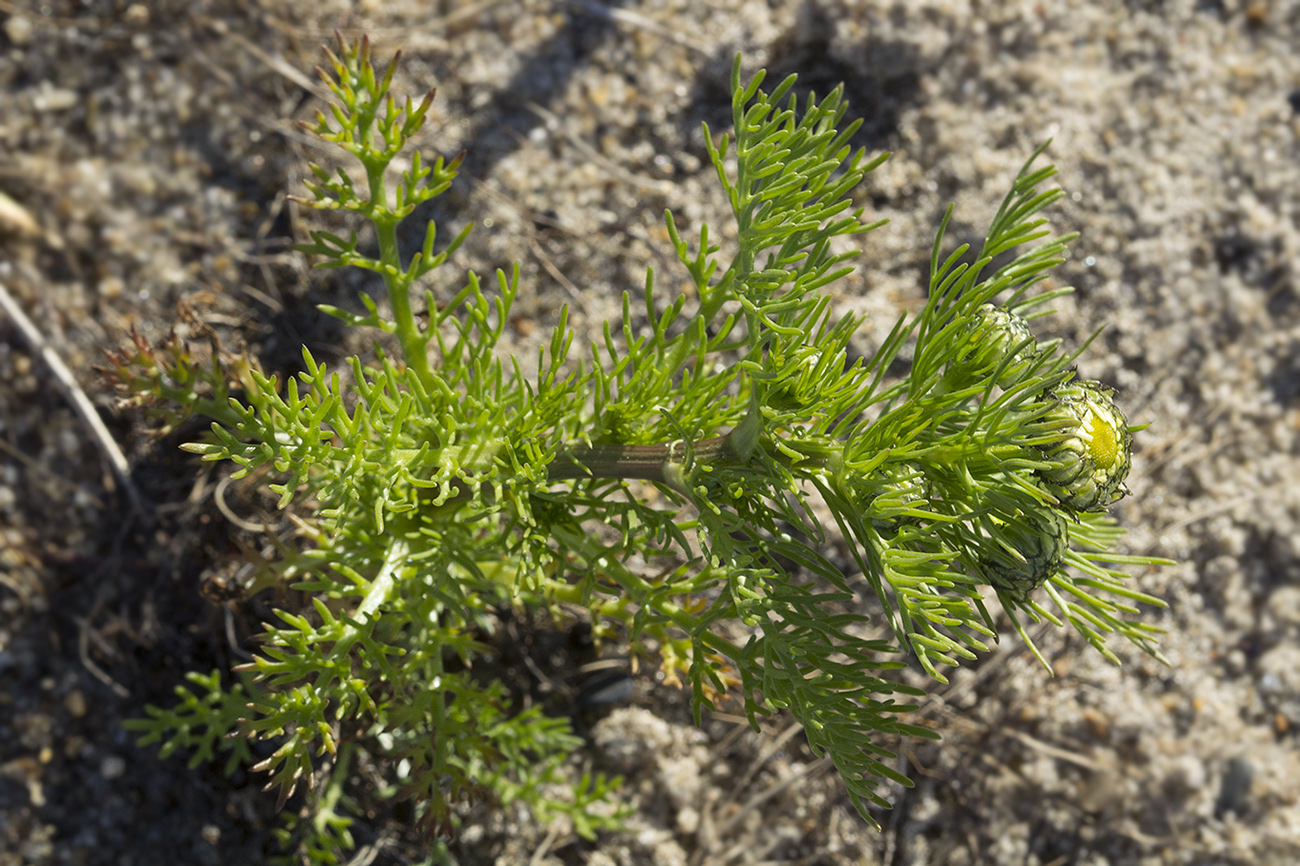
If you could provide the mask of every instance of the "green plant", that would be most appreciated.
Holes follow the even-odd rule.
[[[1027,324],[1067,290],[1034,291],[1072,238],[1050,239],[1041,211],[1062,194],[1038,189],[1055,171],[1026,163],[977,253],[940,251],[951,208],[934,240],[928,301],[917,315],[901,318],[872,358],[849,359],[857,317],[833,317],[825,288],[848,273],[852,236],[874,229],[851,204],[852,190],[882,161],[851,150],[842,89],[799,103],[790,76],[767,94],[732,66],[734,136],[704,133],[737,222],[737,244],[726,258],[704,225],[692,245],[668,213],[665,225],[694,290],[662,302],[650,271],[636,311],[625,294],[621,325],[582,353],[563,312],[531,378],[501,346],[519,272],[498,272],[492,289],[471,272],[450,299],[424,291],[425,322],[411,303],[416,283],[449,260],[470,229],[439,250],[432,222],[421,251],[403,261],[396,228],[417,206],[449,188],[460,160],[412,161],[392,189],[386,169],[423,124],[434,94],[400,104],[388,93],[397,59],[377,73],[367,43],[341,44],[324,77],[339,103],[309,128],[361,161],[365,182],[313,165],[307,206],[356,212],[374,225],[378,256],[363,253],[357,236],[317,231],[304,249],[323,267],[357,266],[377,273],[388,290],[388,313],[364,295],[365,316],[326,308],[349,324],[391,334],[401,353],[351,358],[348,380],[303,353],[305,372],[281,384],[242,358],[201,363],[176,339],[154,349],[141,340],[113,361],[116,377],[137,399],[174,414],[213,417],[211,437],[186,447],[206,459],[271,470],[283,509],[294,503],[300,544],[260,567],[249,593],[275,584],[299,589],[311,603],[275,612],[254,661],[242,667],[245,712],[207,712],[208,739],[170,739],[168,749],[235,733],[276,746],[258,766],[285,797],[308,778],[323,819],[291,824],[304,856],[323,861],[349,842],[340,774],[360,754],[390,783],[385,794],[413,801],[428,828],[450,832],[456,802],[482,793],[568,813],[586,835],[618,820],[597,807],[614,781],[585,774],[565,805],[545,795],[578,742],[565,721],[510,708],[503,685],[474,675],[498,608],[511,605],[585,611],[601,634],[615,634],[691,689],[696,715],[735,695],[751,719],[786,708],[804,725],[812,750],[831,757],[866,821],[882,778],[908,784],[890,765],[882,735],[937,736],[904,720],[918,691],[889,677],[914,662],[933,677],[986,649],[1000,608],[1039,660],[1025,622],[1069,623],[1114,662],[1104,638],[1115,632],[1156,656],[1153,627],[1140,621],[1135,602],[1162,603],[1129,587],[1119,566],[1161,562],[1113,552],[1121,530],[1104,509],[1123,492],[1132,431],[1104,388],[1077,378],[1058,341],[1038,342]],[[849,577],[823,554],[834,532],[845,542],[862,577]],[[179,724],[179,711],[150,710],[146,741]],[[887,629],[879,631],[859,601],[863,586],[878,600]],[[910,350],[910,372],[894,378],[887,371]]]

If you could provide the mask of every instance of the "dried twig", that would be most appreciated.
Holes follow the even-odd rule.
[[[89,645],[92,639],[102,652],[111,659],[116,654],[113,649],[91,625],[102,607],[105,595],[104,590],[105,584],[101,584],[101,588],[97,594],[91,610],[86,617],[73,617],[79,631],[78,644],[79,657],[85,668],[119,697],[124,699],[130,697],[130,692],[95,663],[89,652]]]
[[[134,509],[144,518],[151,512],[148,504],[131,479],[129,463],[99,416],[97,411],[68,368],[3,285],[0,283],[0,307],[12,318],[30,346],[43,360],[52,373],[61,391],[92,436],[128,496]]]
[[[724,838],[749,815],[769,800],[783,793],[799,783],[835,767],[830,757],[823,757],[812,762],[786,778],[770,786],[752,797],[724,822],[716,830],[718,839]]]
[[[558,838],[560,833],[560,827],[557,825],[551,827],[546,837],[530,859],[529,866],[538,866],[547,859],[547,855]]]
[[[711,55],[713,51],[712,46],[694,38],[679,30],[674,29],[643,15],[627,10],[604,6],[590,0],[575,2],[570,1],[570,7],[624,26],[646,31],[703,55]]]

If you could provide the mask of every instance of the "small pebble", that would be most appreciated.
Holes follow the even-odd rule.
[[[73,90],[51,86],[47,84],[43,87],[39,88],[33,98],[33,108],[38,112],[56,112],[66,110],[77,104],[78,94]]]
[[[72,718],[81,718],[85,716],[87,711],[87,702],[84,694],[80,689],[70,692],[63,699],[64,707]]]
[[[12,14],[6,21],[4,25],[5,34],[15,46],[25,46],[32,40],[33,26],[29,18],[19,14]]]
[[[1253,764],[1246,758],[1238,756],[1229,761],[1224,773],[1215,807],[1215,816],[1221,819],[1228,811],[1240,815],[1247,806],[1255,772]]]
[[[126,761],[122,758],[118,756],[108,756],[101,762],[100,771],[102,777],[106,780],[112,780],[120,777],[125,773],[126,767]]]

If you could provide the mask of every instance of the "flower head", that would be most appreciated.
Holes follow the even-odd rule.
[[[1045,458],[1059,465],[1037,472],[1045,487],[1065,508],[1075,512],[1100,511],[1128,493],[1123,484],[1131,468],[1131,435],[1124,415],[1111,399],[1109,389],[1094,381],[1077,381],[1058,387],[1051,395],[1059,402],[1048,417],[1062,422],[1062,437],[1043,449]]]
[[[1069,540],[1067,521],[1056,511],[1045,507],[1031,512],[1016,511],[1014,515],[1004,518],[992,517],[989,542],[980,546],[978,569],[992,586],[1022,601],[1060,568]]]

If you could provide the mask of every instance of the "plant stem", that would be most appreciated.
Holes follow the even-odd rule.
[[[547,481],[581,479],[640,479],[664,484],[689,495],[685,480],[685,462],[689,458],[692,463],[740,462],[741,458],[731,440],[732,433],[694,442],[677,441],[664,445],[641,445],[599,444],[574,448],[546,465]],[[440,512],[453,510],[474,498],[473,488],[457,478],[453,494],[439,507]],[[490,495],[492,488],[486,481],[480,488],[483,496]]]
[[[410,280],[403,267],[397,236],[397,229],[400,219],[389,211],[387,191],[384,172],[388,161],[363,160],[367,171],[371,212],[368,216],[374,226],[380,253],[381,275],[385,283],[405,361],[414,371],[426,388],[433,387],[434,379],[427,351],[427,337],[422,334],[414,316],[410,296]]]
[[[586,478],[606,478],[639,479],[669,484],[673,484],[680,475],[680,467],[689,458],[692,462],[705,463],[738,459],[730,434],[689,443],[681,440],[664,445],[638,445],[598,444],[574,449],[564,456],[558,457],[547,466],[548,479],[553,481]]]

